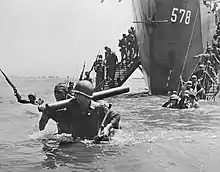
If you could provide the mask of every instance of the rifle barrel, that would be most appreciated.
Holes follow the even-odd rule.
[[[7,76],[4,72],[0,69],[1,72],[10,86],[13,88],[14,91],[16,88]]]

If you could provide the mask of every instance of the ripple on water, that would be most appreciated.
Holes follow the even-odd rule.
[[[14,95],[8,95],[0,99],[4,103],[0,103],[0,111],[1,115],[0,122],[1,135],[0,144],[0,163],[1,161],[0,171],[69,171],[126,171],[156,171],[160,172],[169,171],[187,171],[191,172],[198,171],[215,171],[219,168],[220,160],[219,156],[220,150],[220,112],[219,101],[213,102],[201,102],[201,107],[198,109],[178,110],[163,108],[160,106],[166,101],[167,97],[147,96],[144,94],[133,94],[106,99],[113,104],[113,110],[118,111],[122,117],[121,123],[122,129],[118,130],[109,143],[95,145],[88,141],[77,143],[63,145],[59,145],[60,141],[69,139],[65,136],[52,135],[56,132],[55,123],[50,121],[44,132],[38,132],[38,123],[40,115],[34,106],[17,104],[12,97]],[[52,91],[57,81],[51,83],[47,80],[45,89],[38,90],[39,94],[45,95],[45,100],[52,101]],[[23,85],[22,92],[28,93],[30,85],[37,89],[35,84],[27,83]]]

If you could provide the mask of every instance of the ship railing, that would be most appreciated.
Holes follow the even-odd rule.
[[[128,64],[129,66],[130,67],[126,66],[125,69],[122,69],[122,62],[117,63],[116,67],[116,71],[118,74],[118,78],[115,77],[114,80],[114,82],[117,82],[117,85],[113,86],[116,87],[121,86],[128,78],[133,72],[140,64],[140,60],[139,56],[135,56],[137,57],[132,58],[131,62]],[[106,89],[104,88],[106,83],[112,82],[112,79],[109,79],[105,78],[100,84],[95,87],[95,91],[97,91],[101,89]]]
[[[215,98],[217,94],[218,94],[220,90],[220,86],[219,82],[215,81],[211,83],[210,87],[207,91],[206,95],[206,99],[207,101],[212,100],[216,101],[215,100]]]

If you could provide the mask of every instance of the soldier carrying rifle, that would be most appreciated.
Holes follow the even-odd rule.
[[[5,78],[7,82],[12,88],[14,92],[15,97],[16,97],[18,102],[24,104],[28,104],[39,105],[43,104],[44,100],[43,101],[40,97],[37,101],[36,95],[34,93],[30,93],[28,96],[28,99],[21,98],[23,97],[19,94],[17,89],[11,81],[4,72],[0,69],[1,72]]]

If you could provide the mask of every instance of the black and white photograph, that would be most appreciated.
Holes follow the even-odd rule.
[[[220,0],[0,0],[0,172],[132,172],[218,172],[220,167]]]

